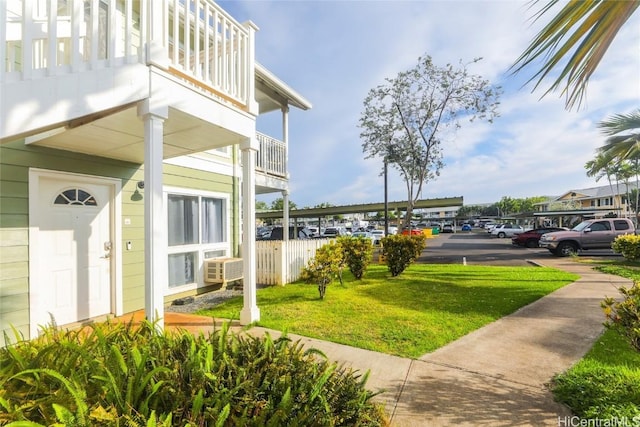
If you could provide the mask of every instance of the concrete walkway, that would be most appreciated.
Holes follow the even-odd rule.
[[[565,371],[583,356],[602,332],[604,317],[600,305],[605,296],[616,296],[618,286],[631,286],[631,281],[620,277],[596,272],[590,266],[564,258],[544,258],[536,263],[580,274],[579,280],[513,313],[416,360],[397,357],[375,352],[289,334],[292,340],[323,351],[329,359],[363,372],[370,372],[367,389],[385,391],[375,398],[384,404],[394,427],[421,426],[559,426],[559,418],[570,417],[571,413],[567,408],[555,402],[547,385],[554,375]],[[211,327],[211,319],[166,312],[166,324],[193,330],[205,331]],[[255,335],[269,333],[276,338],[280,332],[254,327],[249,332]]]

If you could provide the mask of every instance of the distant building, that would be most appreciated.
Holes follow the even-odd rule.
[[[626,217],[634,217],[633,210],[628,200],[633,190],[637,188],[635,183],[610,185],[580,189],[571,189],[557,197],[552,197],[545,201],[534,205],[536,209],[534,213],[538,223],[551,223],[561,226],[568,226],[572,223],[585,218],[600,218],[609,216]]]

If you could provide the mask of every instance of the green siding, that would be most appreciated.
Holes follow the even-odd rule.
[[[29,271],[28,256],[29,168],[35,168],[121,179],[122,251],[123,306],[126,313],[144,308],[144,190],[137,189],[137,183],[145,178],[142,165],[66,151],[27,145],[21,140],[0,145],[0,346],[5,344],[2,332],[6,332],[13,337],[12,326],[28,338],[29,318]],[[239,243],[239,179],[206,171],[164,164],[164,186],[231,194],[232,232],[232,251],[237,255]],[[131,242],[131,250],[127,250],[126,242]],[[235,152],[232,161],[238,158]]]

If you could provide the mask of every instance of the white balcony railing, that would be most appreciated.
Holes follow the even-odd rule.
[[[256,160],[256,171],[282,178],[287,178],[287,148],[285,143],[276,139],[260,133],[258,133],[257,138],[259,142],[259,149]]]
[[[120,66],[127,63],[144,63],[165,64],[167,70],[225,100],[246,106],[253,97],[253,26],[242,26],[211,0],[0,0],[0,36],[0,82],[20,81],[96,69]]]

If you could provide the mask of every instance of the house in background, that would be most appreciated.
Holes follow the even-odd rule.
[[[551,198],[544,202],[536,204],[536,210],[534,214],[539,223],[551,222],[559,226],[568,226],[585,218],[600,218],[608,216],[626,217],[630,218],[634,217],[633,209],[628,199],[636,188],[635,183],[615,183],[611,185],[579,189],[574,189],[567,191],[560,196]]]
[[[240,320],[248,324],[260,318],[255,296],[255,194],[278,191],[287,194],[288,108],[310,109],[311,103],[254,60],[256,26],[250,22],[241,25],[211,0],[180,1],[158,0],[7,0],[0,2],[0,54],[4,60],[0,67],[0,329],[12,336],[12,326],[27,338],[36,336],[40,327],[53,319],[60,325],[145,309],[146,316],[161,326],[166,302],[221,286],[205,282],[204,259],[241,257],[245,301]],[[277,138],[256,132],[256,117],[271,112],[281,113],[283,133]]]

